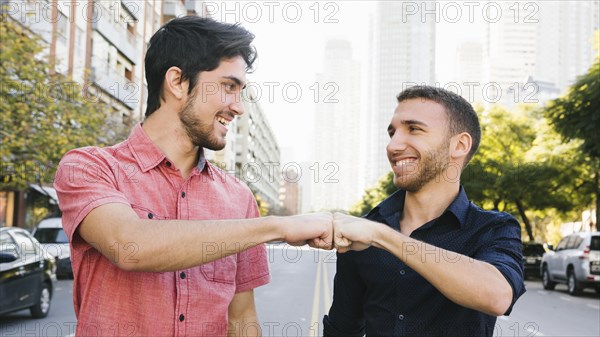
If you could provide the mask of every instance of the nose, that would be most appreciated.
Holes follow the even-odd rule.
[[[243,100],[240,94],[239,95],[238,93],[229,106],[230,111],[234,113],[235,115],[239,116],[243,115],[245,111],[244,106]]]
[[[400,152],[406,150],[407,146],[406,142],[406,138],[400,130],[396,130],[394,134],[390,139],[386,147],[387,154],[391,154],[396,152]]]

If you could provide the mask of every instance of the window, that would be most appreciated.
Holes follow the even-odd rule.
[[[59,228],[44,228],[36,230],[35,237],[40,243],[68,243],[67,237],[63,229]]]
[[[567,243],[570,237],[566,237],[562,239],[557,246],[556,250],[558,251],[561,250],[565,249],[567,245]]]
[[[6,232],[2,232],[1,234],[0,232],[0,251],[3,253],[11,253],[19,256],[17,246],[13,239]]]
[[[600,251],[600,236],[593,236],[591,237],[590,250]]]
[[[26,259],[30,258],[35,257],[37,251],[34,244],[29,237],[22,233],[14,233],[14,236],[21,253],[22,257]]]
[[[565,249],[574,249],[579,245],[577,244],[579,237],[576,235],[571,235],[566,245]]]

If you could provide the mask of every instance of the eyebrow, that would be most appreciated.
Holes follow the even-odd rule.
[[[401,120],[400,123],[404,125],[417,125],[425,127],[427,127],[429,126],[425,123],[421,121],[415,120]],[[391,131],[395,130],[395,127],[390,123],[387,129],[388,135]]]
[[[419,125],[424,127],[428,127],[429,126],[425,123],[421,121],[415,120],[403,120],[402,119],[401,124],[406,125]]]
[[[237,85],[242,86],[242,89],[244,89],[246,88],[246,84],[239,79],[238,77],[234,76],[223,76],[222,78],[228,79],[234,81]]]

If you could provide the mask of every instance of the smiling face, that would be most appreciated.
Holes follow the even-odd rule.
[[[200,72],[196,86],[183,107],[179,112],[179,118],[187,135],[192,143],[196,146],[207,148],[213,150],[222,150],[226,144],[226,136],[229,125],[237,115],[242,115],[244,111],[241,99],[241,91],[244,87],[246,82],[246,64],[242,57],[222,60],[217,68],[211,71]]]
[[[388,129],[390,140],[386,149],[388,158],[394,173],[394,184],[401,189],[411,192],[416,192],[432,181],[442,179],[442,175],[450,162],[450,142],[447,115],[443,106],[433,101],[418,98],[402,101],[397,107]]]

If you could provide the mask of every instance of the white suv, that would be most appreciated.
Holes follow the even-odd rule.
[[[567,283],[568,290],[571,295],[579,295],[585,287],[594,287],[599,294],[600,292],[600,232],[581,232],[569,235],[563,238],[558,244],[555,251],[548,252],[543,255],[540,272],[541,273],[544,289],[553,290],[557,283]]]
[[[67,236],[62,227],[61,218],[48,218],[41,221],[35,228],[32,234],[40,243],[44,251],[56,259],[57,268],[56,273],[58,277],[62,277],[73,278],[73,273],[71,263],[71,259],[69,243]]]

